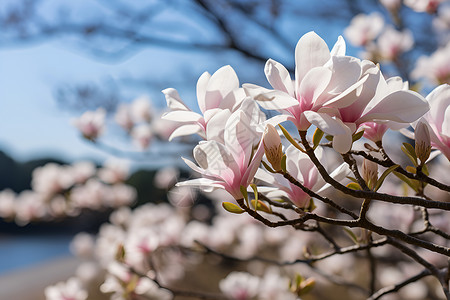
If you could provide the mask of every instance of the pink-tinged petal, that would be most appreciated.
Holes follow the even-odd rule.
[[[204,134],[202,128],[197,124],[186,124],[188,125],[183,125],[174,130],[170,136],[168,140],[171,141],[175,138],[177,137],[189,135],[194,134],[198,134],[203,137],[204,137]]]
[[[275,61],[276,60],[269,59],[265,65],[264,71],[266,75],[268,81],[274,89],[282,91],[288,94],[293,97],[295,97],[294,90],[293,82],[287,69],[281,64]]]
[[[297,93],[299,96],[300,105],[302,108],[302,110],[308,110],[315,106],[315,103],[318,97],[324,92],[328,85],[330,81],[332,76],[332,72],[330,69],[323,67],[317,67],[312,69],[306,74],[301,82]]]
[[[337,135],[341,135],[346,134],[349,129],[341,120],[333,118],[327,114],[310,111],[306,111],[304,114],[308,121],[312,124],[319,128],[326,133],[334,136]]]
[[[241,174],[244,173],[245,168],[247,168],[249,162],[253,147],[253,142],[255,138],[257,133],[250,129],[250,123],[251,120],[244,110],[238,110],[232,114],[225,125],[224,140],[225,146],[231,153],[233,157],[235,162],[238,164]]]
[[[390,120],[402,123],[410,123],[415,121],[426,113],[429,109],[428,102],[419,94],[410,90],[406,91],[402,90],[401,91],[397,91],[390,94],[385,97],[371,109],[367,112],[365,112],[363,117],[359,119],[358,123],[360,124],[368,121],[379,120]]]
[[[295,72],[296,82],[295,86],[298,88],[305,75],[313,68],[317,67],[322,66],[330,59],[330,52],[327,45],[323,39],[318,36],[315,32],[309,32],[302,36],[298,42],[296,46],[295,53],[295,60],[296,68]]]
[[[449,106],[445,108],[444,107],[445,111],[444,116],[442,124],[441,133],[446,136],[449,137],[450,137],[450,106]]]
[[[167,88],[162,91],[162,92],[165,96],[168,108],[175,111],[176,110],[189,110],[189,108],[184,104],[179,95],[176,89],[171,88]]]
[[[248,186],[254,178],[255,174],[259,167],[261,163],[262,158],[264,154],[264,149],[263,144],[261,141],[258,147],[253,156],[251,161],[242,177],[241,181],[241,185]]]
[[[239,88],[239,81],[237,76],[235,72],[231,66],[228,65],[221,68],[214,73],[210,78],[206,88],[205,103],[205,110],[213,109],[214,108],[219,108],[220,104],[224,97],[234,90]]]
[[[345,41],[342,36],[339,36],[337,41],[330,52],[330,55],[333,56],[345,56],[346,50],[346,45]]]
[[[197,122],[204,118],[199,114],[191,111],[187,111],[175,110],[177,111],[173,111],[165,113],[161,118],[165,120],[180,122]]]
[[[206,173],[221,179],[228,184],[232,184],[236,179],[239,175],[239,169],[232,156],[228,152],[225,146],[215,141],[205,141],[200,143],[193,149],[193,154],[196,161],[201,168],[205,170],[203,173]]]
[[[206,110],[206,105],[205,101],[206,89],[208,84],[211,77],[211,76],[208,72],[204,72],[199,78],[197,82],[196,91],[197,95],[197,99],[199,107],[203,114]]]
[[[450,104],[450,85],[446,84],[443,84],[434,89],[426,98],[430,106],[430,111],[425,117],[430,124],[434,124],[439,125],[443,123],[445,110]]]
[[[221,143],[224,143],[224,133],[225,127],[222,125],[225,124],[231,115],[231,112],[228,110],[221,110],[212,117],[210,119],[206,127],[206,134],[207,140],[213,140],[217,141]]]
[[[284,92],[276,90],[270,90],[256,85],[250,84],[244,84],[243,87],[247,95],[251,97],[257,101],[259,105],[265,109],[270,110],[279,110],[288,108],[299,104],[298,100],[292,97],[288,94]]]

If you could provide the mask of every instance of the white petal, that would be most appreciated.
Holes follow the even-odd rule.
[[[244,84],[243,87],[247,95],[255,99],[262,108],[269,110],[279,110],[288,108],[300,104],[297,100],[286,93],[280,91],[274,90],[270,90],[256,85],[250,84]]]
[[[211,187],[218,188],[223,188],[223,185],[218,181],[210,179],[204,178],[197,178],[199,179],[194,179],[182,182],[178,182],[175,186],[191,186],[198,187],[202,189],[208,189],[208,191]]]
[[[345,41],[342,36],[339,36],[337,41],[330,52],[330,55],[333,56],[345,56],[346,50],[346,45]]]
[[[235,72],[231,66],[228,65],[221,68],[214,73],[209,80],[206,88],[205,103],[205,110],[213,109],[214,108],[219,108],[220,104],[224,97],[234,90],[239,88],[239,81],[237,76]]]
[[[228,110],[221,110],[221,111],[217,113],[208,121],[206,129],[206,134],[207,140],[215,140],[221,143],[224,143],[224,132],[225,128],[224,126],[231,115],[231,112]]]
[[[288,94],[294,98],[294,91],[293,82],[287,69],[281,64],[275,61],[276,60],[269,59],[266,63],[264,71],[269,82],[274,89],[282,91]]]
[[[450,85],[446,84],[443,84],[434,89],[426,98],[430,106],[430,110],[426,117],[429,123],[432,123],[438,125],[442,124],[444,117],[444,113],[447,107],[450,106]]]
[[[167,88],[162,91],[162,92],[165,96],[168,108],[172,110],[189,110],[189,108],[184,104],[179,95],[176,89],[171,88]]]
[[[445,107],[444,118],[442,124],[441,133],[446,136],[449,137],[450,137],[450,107],[449,105],[446,109]]]
[[[308,121],[326,133],[334,136],[339,135],[346,134],[349,129],[341,120],[333,118],[327,114],[310,111],[306,111],[304,114]]]
[[[346,153],[351,150],[352,142],[352,133],[350,129],[348,129],[346,133],[338,135],[334,135],[333,140],[333,149],[338,152],[343,154]]]
[[[341,93],[351,86],[359,80],[362,74],[362,69],[360,60],[353,57],[340,56],[338,57],[332,57],[332,64],[331,68],[333,75],[329,86],[327,90],[331,93]]]
[[[211,77],[211,76],[208,72],[204,72],[199,78],[197,82],[196,91],[197,95],[197,99],[199,107],[203,114],[206,110],[205,96],[206,94],[206,88]]]
[[[169,141],[171,141],[175,138],[180,136],[184,136],[194,134],[200,134],[200,136],[202,132],[202,128],[199,125],[195,124],[186,124],[188,125],[183,125],[179,127],[173,131],[169,138]]]
[[[358,122],[361,123],[373,120],[390,120],[402,123],[410,123],[415,121],[426,113],[429,109],[429,105],[422,96],[415,92],[408,90],[409,91],[400,90],[402,91],[397,91],[390,94],[385,97],[362,117]]]
[[[232,156],[234,157],[234,161],[239,165],[241,171],[243,171],[248,165],[253,147],[253,142],[256,137],[257,139],[257,133],[251,130],[250,123],[251,120],[247,114],[242,110],[238,110],[232,114],[225,125],[224,140],[226,148],[230,151]]]
[[[203,118],[200,114],[191,111],[178,110],[165,113],[162,117],[162,119],[171,121],[182,122],[196,122]]]
[[[309,32],[301,37],[296,46],[295,53],[295,60],[296,68],[295,72],[296,82],[296,88],[298,88],[300,83],[303,79],[306,74],[314,67],[323,66],[330,58],[330,53],[327,45],[323,39],[318,36],[315,32]]]

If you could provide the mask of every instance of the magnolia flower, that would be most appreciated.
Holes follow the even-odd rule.
[[[403,82],[396,84],[389,84],[385,79],[378,67],[369,61],[362,61],[363,69],[367,80],[359,87],[351,93],[341,99],[349,105],[339,108],[331,107],[327,109],[319,110],[318,112],[308,111],[304,113],[309,122],[310,122],[325,132],[333,136],[333,148],[340,153],[345,153],[351,149],[352,143],[352,136],[361,125],[366,122],[377,121],[393,121],[399,123],[410,123],[415,121],[423,115],[429,108],[428,104],[422,96],[415,92],[402,89]],[[404,107],[407,102],[407,108]]]
[[[406,30],[402,32],[395,30],[392,26],[388,26],[379,37],[377,41],[378,51],[380,56],[385,59],[389,60],[393,60],[401,54],[411,49],[413,45],[414,41],[411,31]]]
[[[415,68],[412,72],[412,77],[415,79],[424,78],[428,79],[431,83],[435,84],[439,84],[450,83],[450,41],[445,47],[441,48],[436,51],[429,57],[423,56],[418,59]]]
[[[431,149],[431,145],[430,134],[428,128],[428,126],[424,123],[420,121],[419,121],[416,126],[414,131],[415,141],[415,152],[421,164],[424,164],[429,157],[430,157]]]
[[[163,115],[163,119],[179,122],[179,126],[171,135],[169,140],[179,136],[183,136],[197,133],[205,139],[211,140],[210,134],[216,136],[218,132],[210,133],[208,123],[215,122],[216,126],[212,126],[211,130],[216,131],[221,127],[223,132],[223,125],[227,120],[233,111],[237,110],[245,96],[243,90],[239,88],[239,81],[237,75],[231,66],[224,66],[211,75],[207,72],[203,73],[198,80],[197,85],[197,95],[198,105],[202,114],[191,111],[184,103],[175,89],[169,88],[162,91],[165,95],[167,104],[171,111]]]
[[[426,125],[430,136],[430,140],[431,144],[434,148],[439,149],[450,161],[450,85],[446,84],[443,84],[434,89],[426,98],[430,106],[430,110],[416,123],[412,124],[415,129],[420,122]],[[410,131],[405,130],[401,132],[414,140],[414,136]]]
[[[142,150],[148,148],[152,140],[153,134],[152,128],[151,128],[149,124],[144,123],[134,127],[131,132],[131,135],[135,144]]]
[[[404,4],[408,6],[412,9],[417,12],[426,12],[431,14],[436,12],[438,7],[441,2],[445,1],[447,0],[404,0]]]
[[[330,187],[330,186],[323,181],[316,167],[306,154],[291,145],[286,150],[286,168],[288,173],[307,188],[317,193],[322,193]],[[263,187],[258,189],[269,197],[286,197],[297,206],[300,208],[306,208],[309,204],[310,196],[299,187],[286,179],[280,174],[273,174],[258,168],[255,178],[267,183],[274,187]],[[334,179],[339,181],[345,178],[348,173],[348,170],[343,163],[334,171],[330,174]],[[315,153],[319,160],[323,162],[326,159],[321,147],[316,149]]]
[[[104,127],[106,112],[103,108],[99,108],[95,111],[88,111],[84,113],[78,118],[73,120],[72,122],[75,127],[78,128],[85,138],[91,140],[96,140],[104,131]]]
[[[384,21],[382,16],[378,13],[374,12],[369,15],[361,14],[356,15],[351,21],[350,25],[344,30],[344,34],[347,39],[352,45],[357,46],[365,46],[374,40],[380,33],[384,26]]]
[[[203,178],[192,180],[176,184],[179,186],[186,185],[197,186],[206,191],[210,191],[215,188],[223,188],[236,199],[242,199],[241,186],[245,188],[250,184],[256,171],[260,164],[264,152],[263,143],[260,143],[256,151],[253,154],[254,144],[254,133],[250,124],[251,121],[249,117],[243,110],[239,109],[231,116],[225,125],[224,145],[214,140],[210,141],[203,141],[194,148],[193,154],[195,159],[199,166],[188,160],[184,159],[187,165],[195,171],[203,175]]]
[[[129,105],[125,104],[121,104],[118,108],[114,117],[115,122],[118,124],[124,129],[128,132],[129,131],[131,130],[134,125],[134,122],[131,116],[130,108]]]
[[[107,183],[113,184],[123,182],[128,178],[130,170],[129,162],[124,160],[116,159],[109,159],[104,162],[103,167],[98,171],[98,175],[101,180]]]
[[[305,111],[316,111],[326,106],[342,107],[350,105],[345,100],[345,95],[349,94],[365,81],[365,77],[361,79],[361,65],[359,59],[343,56],[345,52],[345,41],[340,37],[330,52],[325,42],[314,32],[310,32],[301,37],[297,44],[295,52],[296,63],[295,82],[291,80],[289,73],[283,65],[271,59],[268,60],[265,66],[265,73],[269,82],[275,90],[270,90],[251,84],[244,84],[243,86],[247,94],[253,97],[263,108],[279,110],[282,114],[267,121],[268,123],[277,124],[283,121],[289,120],[293,122],[299,130],[305,130],[311,125],[304,115]]]
[[[67,282],[60,282],[55,285],[47,287],[45,290],[45,296],[47,300],[64,300],[68,299],[75,300],[83,300],[87,299],[88,295],[87,291],[85,289],[79,279],[75,277],[71,277]]]
[[[130,106],[130,112],[132,119],[135,123],[144,122],[149,122],[152,118],[152,114],[151,101],[148,96],[141,96],[133,101]]]
[[[234,300],[249,300],[257,295],[260,283],[260,279],[259,278],[248,273],[242,272],[232,272],[225,278],[220,281],[219,285],[220,289],[223,293],[229,297]]]

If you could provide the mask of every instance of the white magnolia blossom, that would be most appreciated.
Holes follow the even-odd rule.
[[[239,88],[239,81],[237,75],[231,66],[224,66],[211,75],[207,72],[203,73],[198,80],[197,85],[197,99],[201,114],[195,112],[189,109],[184,103],[175,89],[169,88],[162,91],[165,95],[168,107],[171,111],[167,113],[163,116],[164,119],[178,122],[180,127],[171,134],[169,140],[179,136],[198,134],[202,137],[209,140],[215,138],[220,140],[223,134],[223,125],[234,111],[238,108],[245,97],[244,91]]]
[[[150,122],[152,118],[153,110],[151,106],[151,99],[147,96],[141,96],[133,101],[130,106],[130,114],[134,123],[145,122]]]
[[[437,50],[429,57],[425,56],[421,56],[417,61],[416,66],[411,75],[414,79],[425,78],[433,84],[437,84],[450,83],[450,42],[448,42],[446,46]]]
[[[236,300],[250,300],[257,295],[259,288],[260,284],[260,280],[259,278],[248,273],[242,272],[232,272],[225,278],[220,282],[220,290],[231,299]]]
[[[381,14],[375,12],[368,15],[362,14],[355,16],[351,21],[350,25],[344,30],[344,34],[346,38],[352,45],[357,46],[366,46],[376,38],[381,32],[384,26],[384,20]]]
[[[393,60],[403,53],[410,50],[414,44],[414,40],[411,32],[407,30],[400,32],[389,25],[382,33],[377,40],[378,52],[380,56],[384,59],[389,60]]]
[[[408,6],[412,9],[417,12],[427,12],[431,14],[436,12],[440,3],[441,3],[447,0],[404,0],[404,4]]]
[[[215,140],[203,141],[195,147],[193,153],[198,166],[186,159],[183,159],[189,167],[198,173],[202,174],[203,178],[195,179],[176,184],[179,186],[187,185],[200,187],[205,191],[210,191],[216,188],[220,188],[224,189],[228,192],[236,199],[240,199],[243,197],[241,193],[241,185],[245,188],[250,184],[259,165],[264,152],[263,143],[259,143],[258,149],[253,153],[255,143],[261,139],[260,135],[255,130],[253,116],[248,114],[245,110],[239,109],[231,115],[225,125],[224,138],[224,144],[220,143]]]
[[[430,106],[430,110],[417,122],[411,125],[415,128],[419,122],[427,125],[430,136],[431,144],[434,148],[439,150],[443,154],[450,160],[450,85],[446,84],[443,84],[434,89],[426,98]],[[410,138],[414,139],[412,132],[405,130],[401,131]]]
[[[82,114],[79,118],[72,120],[72,124],[81,132],[84,137],[90,140],[95,140],[104,132],[105,128],[105,120],[106,112],[103,108],[99,108],[95,111],[88,111]]]
[[[141,124],[134,127],[133,128],[131,132],[131,135],[135,144],[141,149],[143,150],[148,148],[152,140],[153,136],[153,132],[152,127],[148,124]]]
[[[45,290],[45,294],[46,300],[68,300],[66,299],[75,300],[86,300],[88,296],[87,290],[83,286],[79,279],[74,277],[65,282],[60,282],[55,285],[47,287]]]

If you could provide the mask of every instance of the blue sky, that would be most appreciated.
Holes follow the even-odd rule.
[[[168,87],[176,87],[185,101],[195,107],[194,101],[195,85],[198,76],[205,71],[213,72],[224,64],[232,64],[239,76],[245,78],[256,77],[261,79],[260,84],[265,84],[262,65],[244,63],[242,58],[232,53],[217,55],[211,53],[185,52],[156,47],[143,49],[127,59],[111,64],[83,52],[70,41],[55,40],[29,46],[0,48],[0,148],[20,161],[47,156],[52,156],[69,160],[78,160],[84,158],[89,158],[101,161],[108,155],[83,141],[70,123],[75,114],[59,108],[54,98],[55,88],[61,84],[86,82],[90,81],[97,82],[107,78],[119,81],[124,78],[137,78],[151,81],[165,79]],[[336,20],[335,26],[327,27],[324,19],[313,21],[309,19],[300,22],[301,28],[287,28],[292,34],[293,46],[289,57],[274,57],[281,60],[293,60],[295,40],[309,30],[316,30],[328,43],[330,48],[345,26],[342,20]],[[156,106],[164,106],[164,96],[156,90],[150,91],[146,89]],[[188,69],[191,77],[180,84],[179,80],[184,76],[178,72]],[[143,93],[136,90],[131,92],[129,101]],[[278,52],[276,45],[265,45],[273,48],[275,56]],[[110,132],[110,138],[115,142],[114,135]],[[248,75],[253,71],[255,76]],[[172,77],[174,82],[169,82]]]

